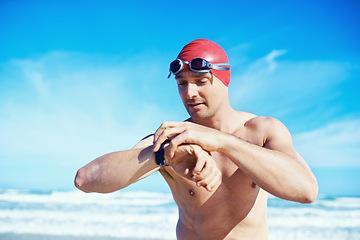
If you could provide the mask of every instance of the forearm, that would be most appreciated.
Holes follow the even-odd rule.
[[[76,187],[85,192],[97,192],[106,193],[115,191],[124,188],[137,181],[148,176],[159,169],[155,162],[153,153],[150,146],[145,148],[138,148],[129,150],[110,153],[100,157],[91,162],[80,169],[78,171],[75,178],[75,183]]]
[[[242,140],[234,136],[228,135],[223,145],[218,151],[226,155],[246,174],[260,187],[271,194],[284,199],[300,202],[311,202],[315,200],[317,193],[317,185],[316,180],[304,160],[294,151],[294,155],[287,154],[274,150],[252,144]]]

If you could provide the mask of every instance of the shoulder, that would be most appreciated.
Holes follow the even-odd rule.
[[[245,127],[254,132],[255,132],[262,137],[262,141],[264,146],[266,145],[270,146],[271,144],[270,143],[278,142],[282,142],[290,144],[292,144],[291,137],[290,133],[284,124],[276,118],[263,116],[255,116],[247,121],[244,125]]]
[[[271,117],[261,116],[254,116],[245,122],[244,126],[252,128],[264,128],[281,127],[285,127],[280,121],[275,118]]]

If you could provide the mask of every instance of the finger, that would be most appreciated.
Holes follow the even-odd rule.
[[[162,131],[161,135],[158,136],[156,141],[154,142],[153,151],[155,152],[159,150],[162,143],[163,143],[168,139],[170,139],[177,134],[176,129],[171,128],[167,128]]]
[[[158,138],[154,143],[153,148],[153,152],[155,152],[159,151],[160,148],[162,143],[167,139],[163,137],[158,137]]]
[[[205,166],[204,168],[200,174],[196,176],[196,180],[194,181],[198,181],[201,186],[205,186],[209,184],[216,176],[219,171],[217,167],[213,161],[207,161]]]
[[[202,169],[200,170],[202,171],[193,171],[192,176],[193,174],[193,180],[196,181],[201,181],[205,179],[210,175],[211,175],[212,171],[213,171],[213,167],[209,167],[208,165],[209,163],[205,161],[205,163]]]
[[[160,126],[156,131],[154,134],[154,138],[153,142],[157,141],[157,140],[164,130],[169,128],[173,128],[180,125],[182,123],[176,122],[163,122]]]
[[[153,143],[154,144],[153,151],[155,152],[159,150],[160,146],[161,145],[163,141],[159,140],[159,138],[168,127],[167,128],[168,123],[167,122],[163,122],[160,126],[156,131],[154,134]]]
[[[176,134],[174,134],[172,135],[171,146],[169,150],[170,152],[170,156],[173,157],[175,152],[178,147],[179,146],[183,144],[189,144],[193,143],[193,142],[189,135],[187,131],[183,129],[177,129]]]
[[[205,167],[207,162],[206,163],[207,158],[206,157],[203,153],[202,151],[204,151],[193,147],[195,156],[197,160],[192,172],[193,175],[198,175],[202,172]]]
[[[170,158],[173,158],[177,149],[179,146],[179,145],[176,141],[172,141],[177,137],[173,137],[175,138],[172,138],[169,146],[169,154]]]
[[[168,122],[163,122],[160,126],[156,131],[154,134],[154,138],[153,142],[155,143],[160,135],[161,135],[163,131],[167,128]]]
[[[193,175],[199,175],[200,178],[204,178],[204,176],[206,176],[211,172],[214,167],[214,163],[212,158],[209,153],[205,151],[200,147],[196,145],[193,145],[195,156],[201,160],[205,164],[201,165],[201,161],[198,165],[197,162],[193,170]]]
[[[207,184],[206,189],[211,192],[212,191],[213,191],[221,184],[222,176],[220,172],[221,171],[217,171],[217,172],[213,179]]]
[[[155,153],[159,149],[161,144],[167,139],[172,139],[183,132],[184,132],[184,124],[179,122],[166,122],[161,125],[157,131],[154,136],[154,146],[153,150]],[[171,157],[173,157],[176,149],[181,143],[179,143],[174,145],[170,152],[171,152]]]
[[[204,159],[197,159],[196,164],[191,173],[192,173],[193,178],[194,180],[198,180],[202,179],[201,177],[202,175],[206,175],[206,173],[203,174],[204,168],[206,164],[206,160],[205,162]]]
[[[201,173],[197,175],[194,175],[193,180],[201,183],[202,186],[203,184],[204,183],[209,183],[211,178],[215,175],[216,171],[215,172],[214,168],[210,168],[205,166],[205,167]]]
[[[192,173],[191,175],[191,170],[188,168],[186,168],[184,172],[184,177],[189,178],[187,179],[191,179]]]
[[[217,184],[215,183],[219,181],[218,176],[219,171],[215,170],[214,170],[203,179],[197,182],[196,181],[197,186],[201,187],[205,187],[208,191],[212,191],[213,190],[213,186]]]

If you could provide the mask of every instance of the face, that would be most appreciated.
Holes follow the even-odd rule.
[[[225,102],[227,89],[225,85],[211,73],[198,73],[190,71],[183,71],[175,76],[178,86],[178,90],[183,103],[189,114],[194,120],[198,119],[199,120],[213,117],[217,113],[218,113],[222,105]]]

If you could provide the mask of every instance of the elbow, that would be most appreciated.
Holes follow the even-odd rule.
[[[78,170],[75,177],[74,182],[75,187],[82,191],[87,193],[90,192],[86,187],[87,185],[86,183],[88,182],[87,177],[86,169],[82,168]]]
[[[314,180],[306,189],[303,194],[302,198],[300,202],[305,204],[312,203],[317,199],[318,191],[318,185],[316,179],[314,179]]]
[[[306,204],[313,203],[317,198],[317,191],[313,191],[311,192],[310,192],[303,196],[302,200],[299,202]]]
[[[75,187],[84,192],[87,193],[95,192],[100,193],[110,193],[121,189],[124,188],[130,184],[125,184],[118,183],[115,185],[112,183],[108,181],[103,181],[98,173],[93,166],[83,166],[85,167],[79,169],[76,174],[74,181],[74,183]]]

